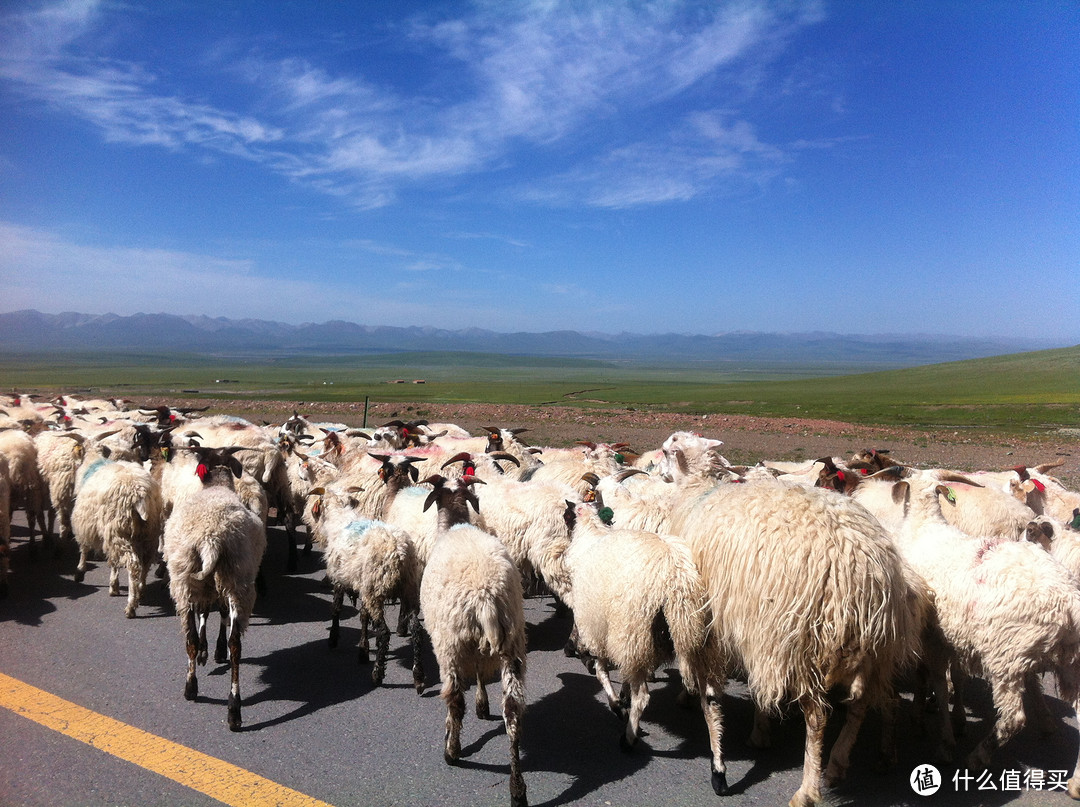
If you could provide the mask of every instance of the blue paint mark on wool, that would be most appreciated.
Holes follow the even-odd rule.
[[[383,526],[385,522],[369,519],[360,519],[362,520],[353,521],[346,525],[345,530],[346,537],[352,540],[360,540],[372,527]]]
[[[84,484],[88,481],[91,476],[103,467],[111,462],[110,460],[103,458],[99,458],[90,465],[83,474],[81,482]]]

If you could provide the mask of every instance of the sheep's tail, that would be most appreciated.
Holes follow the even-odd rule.
[[[196,551],[201,564],[201,570],[192,575],[193,579],[201,581],[205,580],[214,574],[220,558],[220,547],[216,544],[207,545],[203,544]]]
[[[481,636],[479,647],[481,652],[492,656],[499,655],[502,651],[504,643],[504,630],[498,607],[493,598],[485,596],[478,605],[476,616],[481,630]]]
[[[702,581],[688,548],[678,540],[673,540],[668,542],[671,547],[669,572],[663,584],[666,592],[666,597],[661,607],[676,655],[689,662],[694,661],[706,643],[709,627],[709,614],[706,595]]]

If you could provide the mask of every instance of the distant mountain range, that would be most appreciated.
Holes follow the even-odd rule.
[[[539,333],[502,333],[476,328],[453,330],[423,327],[366,326],[342,320],[294,325],[271,321],[164,314],[96,315],[78,313],[46,314],[31,309],[0,314],[0,353],[57,352],[107,352],[235,354],[279,355],[286,354],[340,355],[424,351],[441,351],[652,362],[732,362],[837,363],[903,367],[1061,347],[1055,343],[1030,339],[983,339],[917,334],[852,335],[824,332],[800,333],[727,332],[713,335],[602,333],[563,330]]]

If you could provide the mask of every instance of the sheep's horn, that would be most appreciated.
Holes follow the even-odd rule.
[[[581,480],[585,481],[591,485],[594,486],[599,483],[600,479],[598,475],[592,472],[590,472],[580,476]]]
[[[507,460],[511,462],[516,466],[520,467],[520,461],[514,456],[508,453],[502,452],[494,452],[488,455],[488,456],[495,460]]]
[[[615,480],[620,483],[624,481],[628,478],[638,474],[649,475],[645,470],[637,468],[630,468],[619,472],[614,476]]]
[[[471,455],[467,452],[461,452],[447,460],[442,464],[441,468],[446,468],[447,466],[457,462],[463,462],[472,460]]]
[[[1035,466],[1035,470],[1040,473],[1044,474],[1048,471],[1054,468],[1059,467],[1065,464],[1065,460],[1060,460],[1056,462],[1043,464]]]

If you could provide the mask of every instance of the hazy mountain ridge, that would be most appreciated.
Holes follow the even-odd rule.
[[[538,333],[502,333],[474,327],[456,330],[417,326],[371,326],[337,320],[296,325],[264,320],[165,314],[99,315],[71,312],[49,315],[33,309],[0,314],[0,352],[70,351],[129,351],[152,352],[358,353],[417,351],[452,351],[650,361],[713,361],[854,362],[910,366],[1060,347],[1058,343],[1029,339],[982,339],[920,334],[848,335],[828,332],[786,333],[731,332],[711,335],[604,333],[563,330]]]

